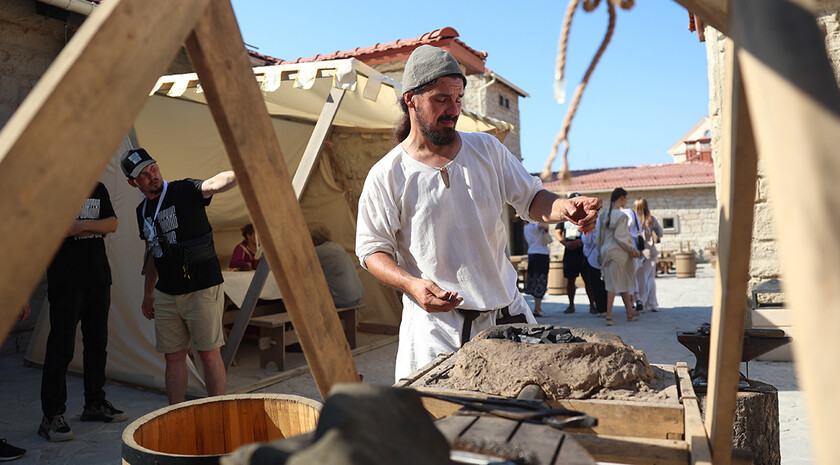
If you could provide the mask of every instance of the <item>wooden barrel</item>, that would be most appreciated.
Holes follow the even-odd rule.
[[[134,421],[124,430],[122,452],[123,464],[142,465],[218,464],[220,456],[231,452],[244,444],[275,440],[298,435],[310,431],[316,427],[322,403],[299,396],[279,394],[237,394],[204,398],[174,405],[154,411]]]
[[[563,275],[563,265],[562,261],[552,260],[550,263],[547,281],[547,293],[551,295],[561,295],[566,293],[566,280]]]
[[[677,278],[691,278],[696,276],[696,256],[690,252],[681,252],[676,254],[675,255],[675,260],[676,274]]]

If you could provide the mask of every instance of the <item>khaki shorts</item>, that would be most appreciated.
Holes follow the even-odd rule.
[[[222,325],[223,303],[223,293],[221,284],[209,288],[180,295],[171,295],[155,290],[154,295],[156,350],[162,353],[172,353],[187,349],[191,346],[195,349],[201,351],[209,351],[220,347],[225,344]]]

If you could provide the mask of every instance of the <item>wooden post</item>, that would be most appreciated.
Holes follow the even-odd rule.
[[[328,95],[324,106],[297,169],[292,183],[296,198],[300,200],[310,177],[346,90],[333,88]],[[247,292],[245,299],[238,313],[222,355],[226,371],[230,367],[255,307],[260,294],[264,286],[269,270],[267,260],[261,260]]]
[[[302,197],[303,192],[312,172],[333,122],[345,93],[345,89],[332,88],[329,93],[307,145],[302,158],[295,173],[292,184],[298,199]]]
[[[318,260],[260,91],[253,74],[231,5],[227,0],[212,0],[186,43],[188,53],[205,91],[207,101],[220,132],[243,195],[265,251],[265,258],[273,271],[291,319],[322,397],[326,398],[332,385],[338,382],[356,382],[360,380]]]
[[[4,303],[0,312],[0,335],[6,335],[15,317],[39,281],[79,210],[148,98],[148,92],[166,68],[209,0],[187,0],[176,2],[157,0],[109,0],[96,8],[63,50],[0,132],[0,241],[3,248],[0,266],[0,297]],[[26,234],[21,234],[22,224],[26,227]]]
[[[708,405],[706,422],[713,459],[716,464],[729,464],[731,459],[734,418],[747,303],[747,294],[756,186],[757,156],[743,87],[731,40],[726,43],[726,80],[723,115],[723,138],[721,160],[721,179],[718,203],[720,256],[716,269],[715,294],[711,326],[709,379],[708,384]]]
[[[812,14],[790,2],[777,0],[757,2],[732,0],[730,4],[732,19],[732,36],[738,46],[737,55],[741,68],[756,141],[767,173],[767,184],[776,224],[777,244],[784,277],[784,290],[799,337],[794,339],[793,348],[799,380],[804,391],[817,463],[833,464],[840,454],[840,444],[834,436],[834,428],[840,409],[837,387],[840,383],[840,340],[836,337],[840,324],[840,210],[840,158],[837,154],[840,146],[840,91],[827,57],[823,37]]]

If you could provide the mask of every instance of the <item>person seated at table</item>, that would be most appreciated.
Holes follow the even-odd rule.
[[[337,308],[356,306],[364,294],[362,284],[353,261],[342,245],[332,241],[329,230],[325,226],[317,225],[310,228],[310,233],[320,264],[322,268],[334,303]]]
[[[244,240],[237,245],[234,250],[229,263],[229,268],[234,270],[243,271],[255,270],[260,260],[257,253],[257,243],[256,234],[253,225],[249,223],[241,228],[242,235]]]

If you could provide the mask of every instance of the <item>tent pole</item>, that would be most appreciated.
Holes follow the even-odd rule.
[[[298,168],[295,173],[292,184],[298,199],[300,199],[313,170],[322,148],[331,128],[333,122],[346,91],[343,89],[332,87],[327,97],[312,134],[311,135]]]
[[[0,295],[4,303],[0,312],[0,335],[5,336],[63,240],[67,230],[148,98],[148,93],[159,76],[164,73],[174,55],[209,0],[188,0],[173,3],[160,0],[121,0],[105,2],[93,12],[62,51],[0,132],[0,217],[0,242],[4,259],[0,265]],[[91,129],[90,121],[97,121],[96,131]],[[21,225],[26,225],[27,233],[21,234]]]
[[[339,382],[359,382],[360,378],[334,306],[276,137],[260,90],[257,85],[231,5],[228,0],[211,0],[186,42],[187,51],[205,91],[205,96],[233,167],[242,193],[265,251],[264,257],[273,271],[286,307],[321,395],[326,398],[332,385]]]
[[[332,88],[327,98],[306,148],[293,180],[293,186],[296,196],[299,201],[307,184],[341,102],[346,91],[344,89]],[[238,349],[248,323],[252,315],[261,292],[265,284],[269,269],[267,260],[261,260],[253,277],[242,306],[238,312],[231,332],[222,354],[225,367],[228,371]]]
[[[745,323],[756,184],[757,156],[744,89],[734,51],[733,41],[729,39],[726,44],[726,79],[723,115],[723,135],[721,159],[721,178],[718,204],[720,253],[715,282],[715,296],[711,325],[710,356],[706,425],[714,463],[726,465],[731,461],[733,430]]]

